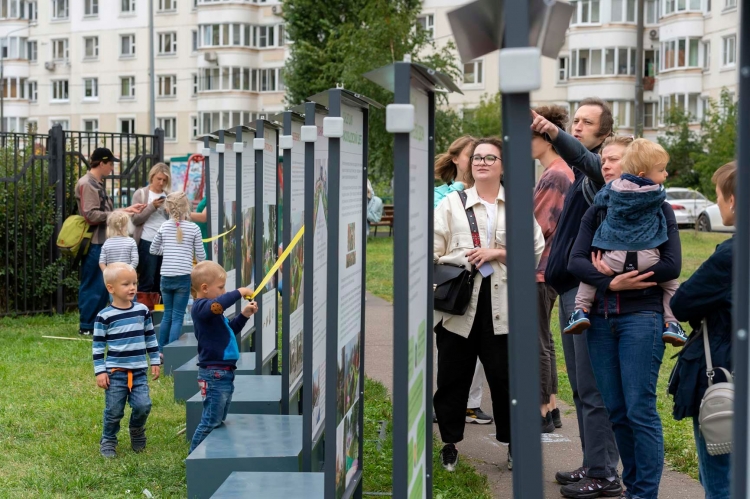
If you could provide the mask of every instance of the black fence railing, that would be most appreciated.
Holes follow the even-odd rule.
[[[0,133],[0,316],[45,313],[61,313],[76,304],[78,276],[70,267],[70,262],[60,257],[55,244],[56,238],[65,217],[71,213],[75,205],[75,183],[87,171],[90,154],[98,147],[109,147],[121,160],[113,175],[105,179],[105,186],[116,207],[128,206],[136,189],[146,184],[148,172],[154,164],[163,160],[163,132],[157,129],[154,135],[142,135],[95,132],[70,132],[56,125],[46,134]]]

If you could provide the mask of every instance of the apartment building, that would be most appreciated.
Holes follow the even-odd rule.
[[[571,4],[575,7],[565,45],[556,59],[542,58],[542,88],[532,93],[531,100],[534,105],[557,104],[569,106],[573,111],[582,98],[598,96],[610,104],[620,133],[633,133],[635,117],[635,64],[637,37],[642,35],[644,50],[644,136],[654,139],[658,133],[663,111],[671,106],[680,106],[690,113],[696,126],[703,116],[710,99],[718,100],[723,87],[736,95],[738,50],[739,0],[645,0],[644,29],[639,35],[636,25],[637,0],[572,0]],[[460,110],[469,110],[478,104],[482,95],[498,92],[499,57],[496,52],[463,65],[462,95],[450,94],[450,105]],[[425,0],[420,23],[432,32],[437,44],[445,44],[453,38],[446,14],[457,6],[455,2],[446,0]]]
[[[31,122],[42,132],[57,123],[70,130],[151,134],[149,83],[149,0],[0,0],[0,43],[4,65],[4,131],[21,131]],[[278,2],[259,0],[154,0],[155,107],[156,124],[165,130],[165,152],[167,156],[188,154],[199,147],[195,137],[220,129],[248,123],[260,114],[283,110],[284,87],[280,72],[286,56],[284,31]]]

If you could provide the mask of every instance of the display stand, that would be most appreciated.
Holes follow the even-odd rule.
[[[437,87],[447,92],[460,91],[450,78],[427,67],[409,62],[398,62],[363,75],[394,93],[394,104],[387,105],[385,129],[394,134],[394,232],[393,277],[394,299],[393,350],[393,496],[412,499],[432,497],[432,403],[433,355],[432,332],[433,327],[432,292],[433,217],[435,94]]]

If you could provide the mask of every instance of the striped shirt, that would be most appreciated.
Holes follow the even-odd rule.
[[[108,369],[117,368],[132,370],[148,368],[148,357],[152,366],[160,365],[160,360],[157,341],[152,322],[151,313],[145,305],[135,302],[129,309],[121,309],[110,306],[102,310],[96,317],[93,338],[93,360],[96,375],[103,373]]]
[[[150,249],[151,254],[163,255],[161,270],[161,276],[174,276],[191,275],[193,268],[193,258],[199,262],[204,261],[206,257],[201,234],[199,227],[194,223],[189,221],[180,221],[183,237],[182,243],[177,242],[177,229],[176,222],[171,219],[163,223],[152,242]]]
[[[101,264],[107,265],[118,262],[128,264],[135,268],[138,266],[139,260],[138,248],[134,240],[130,237],[121,236],[117,236],[107,239],[104,243],[101,250],[99,262]]]

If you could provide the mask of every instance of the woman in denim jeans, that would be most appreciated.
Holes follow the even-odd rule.
[[[163,255],[161,274],[161,292],[164,304],[164,316],[160,325],[159,338],[160,351],[166,345],[180,338],[184,316],[191,292],[191,275],[194,260],[201,262],[206,258],[199,227],[193,222],[188,221],[190,214],[190,204],[184,192],[176,192],[167,195],[166,204],[170,219],[163,224],[157,233],[150,248],[152,254]]]
[[[659,246],[660,261],[640,276],[637,270],[617,275],[601,261],[601,255],[593,253],[592,242],[597,228],[606,214],[606,206],[592,205],[583,217],[579,233],[571,251],[568,270],[582,281],[597,288],[596,299],[589,316],[591,325],[587,333],[587,341],[593,370],[610,418],[623,466],[622,480],[627,489],[625,496],[632,499],[657,499],[663,466],[664,448],[661,422],[656,407],[656,387],[665,347],[662,337],[664,323],[663,318],[662,288],[656,284],[679,277],[681,267],[681,247],[677,223],[671,206],[665,202],[662,206],[667,228],[667,241]],[[605,142],[602,149],[602,172],[606,183],[619,178],[621,174],[620,160],[627,149],[615,137]]]
[[[669,393],[674,396],[674,417],[677,421],[687,417],[692,417],[699,465],[699,477],[707,499],[730,499],[730,454],[713,456],[708,454],[705,441],[702,436],[698,420],[700,404],[708,385],[704,344],[702,338],[702,321],[706,321],[713,366],[732,370],[731,362],[732,358],[731,344],[733,261],[733,237],[718,245],[715,251],[677,291],[670,303],[677,320],[688,321],[693,328],[693,332],[682,350],[669,385]],[[720,167],[712,177],[716,186],[717,202],[724,225],[734,226],[736,163],[732,162]],[[725,382],[723,373],[717,369],[715,382]]]

